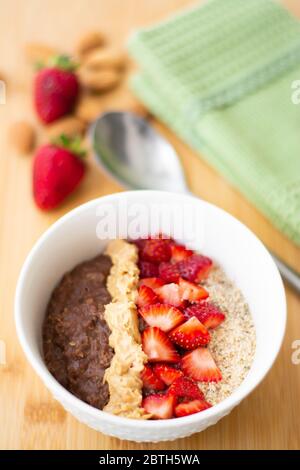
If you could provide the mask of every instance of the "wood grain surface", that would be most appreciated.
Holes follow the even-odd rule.
[[[31,193],[31,156],[20,156],[7,141],[7,128],[17,119],[26,119],[37,125],[32,109],[30,89],[32,72],[24,58],[24,45],[30,41],[40,41],[70,52],[81,33],[96,28],[104,32],[112,44],[124,46],[129,33],[138,27],[150,24],[192,3],[186,0],[0,0],[0,74],[5,76],[7,84],[7,103],[0,106],[0,297],[0,344],[6,347],[6,364],[0,364],[0,448],[5,449],[239,449],[243,448],[270,449],[295,449],[300,447],[300,367],[291,362],[292,342],[300,337],[300,298],[287,287],[288,315],[287,331],[282,349],[274,366],[262,384],[228,416],[214,426],[189,438],[161,444],[138,444],[111,438],[90,429],[65,412],[50,395],[25,359],[16,336],[13,315],[14,290],[19,271],[26,255],[39,236],[59,217],[76,206],[95,197],[122,190],[90,163],[88,174],[79,190],[59,209],[49,213],[41,213],[33,203]],[[300,271],[300,251],[271,226],[269,222],[220,176],[182,142],[160,123],[155,122],[155,126],[172,142],[181,158],[191,189],[199,196],[222,207],[248,225],[270,248]],[[100,105],[101,109],[125,108],[135,102],[124,84],[120,89],[105,96]],[[283,2],[300,17],[300,5],[298,0]]]

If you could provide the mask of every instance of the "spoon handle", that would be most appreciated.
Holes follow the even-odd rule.
[[[282,276],[290,285],[292,287],[299,293],[300,293],[300,274],[295,271],[288,265],[283,261],[277,257],[274,253],[270,252]]]
[[[281,275],[285,281],[287,281],[290,286],[299,294],[300,294],[300,274],[294,270],[287,264],[281,259],[279,258],[273,253],[269,250],[270,253]],[[192,196],[196,196],[187,188],[186,187],[185,193],[190,195]]]

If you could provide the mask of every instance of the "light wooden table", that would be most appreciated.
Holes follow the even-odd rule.
[[[31,157],[21,157],[14,152],[7,142],[7,129],[10,123],[20,118],[35,119],[31,109],[30,84],[30,72],[25,63],[23,48],[26,42],[35,40],[48,43],[71,50],[80,33],[95,28],[104,31],[114,44],[124,44],[129,32],[140,26],[150,24],[191,3],[189,0],[43,0],[0,0],[0,69],[7,75],[7,105],[0,105],[0,243],[0,284],[0,339],[6,343],[6,365],[0,365],[0,448],[5,449],[185,449],[209,449],[272,448],[296,449],[300,447],[300,367],[291,363],[292,341],[300,338],[300,299],[287,287],[288,313],[287,331],[283,347],[275,365],[262,384],[239,406],[231,414],[216,425],[189,438],[170,443],[140,445],[107,437],[88,428],[77,421],[54,401],[25,359],[16,337],[13,316],[13,299],[17,277],[24,258],[36,240],[50,224],[70,209],[92,198],[117,191],[121,189],[91,165],[87,177],[78,192],[59,209],[50,213],[42,213],[35,208],[31,196]],[[192,151],[160,123],[155,124],[173,144],[181,157],[191,189],[201,197],[222,207],[244,222],[272,249],[300,271],[300,251],[272,227],[268,221]],[[131,100],[128,90],[124,87],[117,92],[111,94],[103,100],[103,107],[117,106]],[[291,0],[286,3],[300,17],[300,6],[298,0]]]

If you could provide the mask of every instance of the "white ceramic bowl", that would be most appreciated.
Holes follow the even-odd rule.
[[[279,273],[270,255],[263,245],[250,230],[229,214],[214,206],[191,196],[157,191],[130,191],[106,196],[89,202],[71,211],[55,223],[42,235],[29,254],[23,266],[17,285],[15,301],[15,319],[18,336],[23,349],[29,361],[46,386],[63,406],[80,421],[97,430],[109,435],[128,440],[156,442],[184,437],[205,429],[226,415],[259,384],[271,367],[279,351],[285,331],[286,315],[285,293]],[[196,210],[200,210],[202,234],[193,246],[219,262],[233,281],[239,286],[249,304],[256,328],[257,342],[255,358],[249,373],[241,385],[226,399],[217,405],[200,413],[186,417],[169,420],[146,421],[132,420],[115,416],[95,409],[74,396],[61,386],[49,372],[43,360],[41,334],[41,328],[47,304],[52,290],[63,274],[80,262],[94,256],[103,250],[107,242],[96,238],[96,225],[102,209],[106,211],[108,206],[116,208],[121,203],[130,208],[135,203],[143,204],[147,208],[156,203],[170,207],[175,204],[180,208],[186,204]],[[122,224],[126,228],[131,220],[130,215],[122,214]],[[192,221],[185,222],[188,228]]]

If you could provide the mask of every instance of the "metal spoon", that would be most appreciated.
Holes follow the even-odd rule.
[[[177,155],[173,147],[144,119],[130,112],[107,112],[100,116],[93,124],[91,130],[92,143],[97,161],[107,173],[124,186],[130,189],[152,189],[190,193]],[[300,275],[272,253],[275,262],[282,276],[300,294]]]

